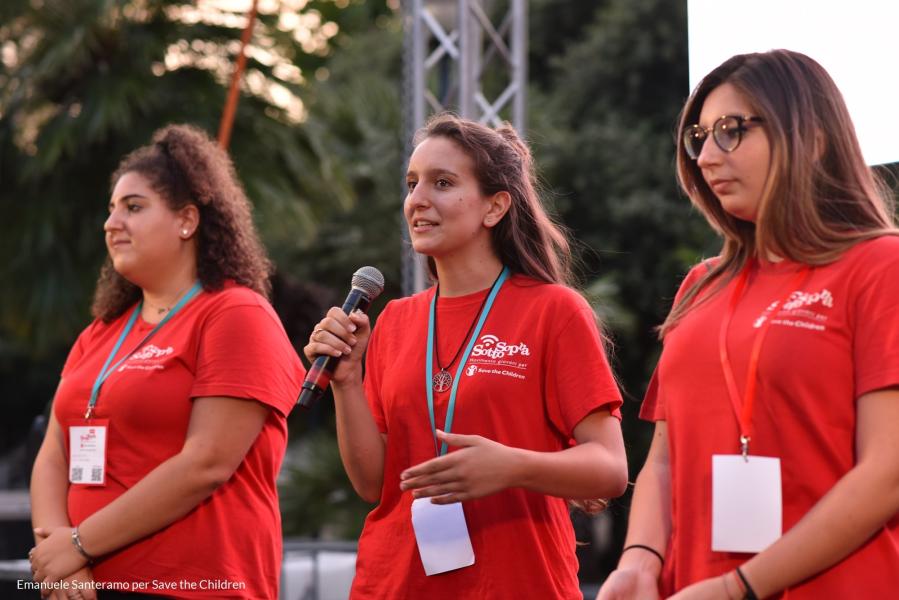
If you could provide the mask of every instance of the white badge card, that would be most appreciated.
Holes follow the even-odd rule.
[[[69,426],[69,480],[71,484],[94,485],[105,485],[106,451],[107,428],[108,420],[81,421],[78,425],[73,424]]]
[[[782,495],[780,458],[749,455],[746,460],[740,455],[713,455],[712,460],[712,551],[755,553],[762,551],[782,535]]]
[[[430,498],[418,498],[412,502],[412,523],[420,555],[427,576],[429,576],[473,565],[475,559],[464,515],[462,504],[458,502],[446,505],[433,504]]]

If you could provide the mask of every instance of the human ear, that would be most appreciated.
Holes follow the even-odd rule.
[[[489,208],[484,217],[483,222],[485,227],[491,228],[498,224],[508,211],[511,205],[512,200],[510,194],[505,191],[499,191],[486,199],[489,204]]]
[[[189,204],[178,211],[178,216],[179,232],[182,238],[186,240],[193,236],[199,225],[200,220],[199,215],[199,211],[196,205]]]

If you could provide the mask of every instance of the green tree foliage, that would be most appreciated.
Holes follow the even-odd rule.
[[[12,417],[5,421],[0,450],[18,442],[31,419],[50,398],[67,348],[89,320],[88,308],[98,269],[105,254],[102,231],[112,172],[125,153],[148,142],[153,131],[170,122],[190,122],[216,134],[246,15],[172,0],[11,0],[0,4],[0,205],[6,218],[0,224],[0,249],[7,258],[0,267],[0,388]],[[326,72],[339,34],[347,39],[391,11],[382,3],[285,0],[278,3],[261,3],[231,141],[232,156],[256,211],[256,221],[283,274],[292,273],[294,265],[280,260],[302,262],[329,219],[352,210],[365,187],[364,169],[378,163],[361,160],[360,155],[335,153],[333,128],[308,116],[309,87]],[[316,268],[296,269],[297,274],[315,279]],[[23,378],[13,374],[30,365],[30,374]],[[344,99],[333,97],[328,100],[339,105]]]
[[[674,137],[677,114],[688,94],[686,3],[663,0],[607,0],[587,4],[570,0],[534,0],[531,9],[531,39],[532,63],[545,65],[545,70],[532,69],[529,135],[558,213],[584,247],[582,276],[587,293],[596,301],[615,342],[614,363],[625,392],[624,428],[633,479],[642,465],[652,428],[637,419],[638,406],[659,350],[653,329],[663,319],[682,275],[703,254],[715,254],[718,244],[703,221],[677,189],[674,171]],[[581,548],[582,575],[595,579],[614,566],[626,526],[627,496],[610,507],[613,534],[606,552],[596,547]]]

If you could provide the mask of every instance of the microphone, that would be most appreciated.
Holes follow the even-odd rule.
[[[351,289],[342,307],[344,313],[349,314],[355,310],[367,311],[371,302],[381,294],[384,288],[384,277],[378,269],[370,266],[363,266],[353,274],[351,282]],[[312,408],[319,400],[329,384],[335,368],[340,358],[328,355],[319,355],[313,362],[302,385],[297,404],[306,409]]]

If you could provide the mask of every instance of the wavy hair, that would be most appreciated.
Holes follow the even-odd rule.
[[[540,199],[531,150],[510,124],[505,123],[495,130],[473,121],[461,118],[451,113],[441,113],[433,117],[414,136],[415,146],[430,137],[443,137],[453,141],[474,162],[474,174],[482,194],[490,195],[503,191],[510,193],[511,201],[508,213],[490,230],[493,248],[500,260],[514,273],[522,274],[547,283],[555,283],[574,287],[573,264],[571,245],[567,231],[548,214]],[[609,505],[608,499],[568,499],[570,504],[588,514],[597,514]],[[606,349],[611,351],[611,342],[605,333],[602,325],[597,319],[597,326]],[[431,276],[436,279],[436,270],[433,258],[427,257]]]
[[[213,291],[222,289],[226,280],[232,280],[268,297],[272,267],[252,222],[250,205],[229,156],[201,129],[189,125],[169,125],[157,131],[153,136],[151,144],[137,149],[126,156],[111,177],[111,189],[125,173],[139,173],[167,203],[170,209],[178,210],[190,204],[198,207],[200,218],[196,232],[197,248],[197,275],[205,290]],[[107,257],[100,274],[93,301],[92,315],[106,322],[114,320],[141,298],[141,290],[114,270],[111,260]]]
[[[887,234],[896,234],[891,194],[866,164],[843,96],[825,69],[807,55],[787,50],[737,55],[729,59],[704,77],[686,102],[679,119],[678,134],[697,122],[706,97],[724,82],[733,86],[764,121],[761,129],[769,142],[771,161],[755,223],[740,220],[726,212],[706,182],[696,162],[687,156],[681,134],[677,136],[677,176],[681,187],[716,232],[724,238],[720,259],[686,292],[659,329],[662,338],[695,306],[698,294],[709,287],[714,294],[736,276],[751,258],[772,254],[804,264],[819,265],[833,262],[855,243]]]
[[[493,248],[500,260],[514,273],[522,274],[545,282],[573,285],[573,275],[571,245],[566,230],[550,217],[540,200],[532,155],[529,148],[510,124],[505,123],[495,130],[473,121],[461,118],[450,113],[441,113],[433,117],[415,134],[414,142],[415,146],[430,137],[444,137],[456,143],[474,162],[474,174],[482,194],[489,196],[502,191],[510,193],[511,203],[508,212],[491,230]],[[432,258],[427,258],[431,276],[436,278],[436,269]]]

